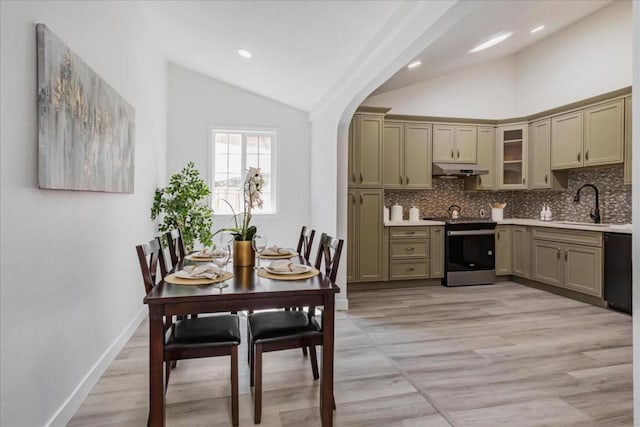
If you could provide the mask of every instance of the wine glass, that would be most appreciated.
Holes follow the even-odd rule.
[[[221,244],[212,251],[212,260],[215,265],[219,268],[223,270],[222,275],[226,274],[226,266],[229,260],[230,256],[230,249],[229,245]],[[212,285],[215,287],[222,289],[229,285],[224,281]]]
[[[267,244],[267,239],[265,235],[255,234],[252,239],[252,245],[254,250],[258,255],[257,257],[258,265],[253,269],[260,270],[260,256],[266,248]]]

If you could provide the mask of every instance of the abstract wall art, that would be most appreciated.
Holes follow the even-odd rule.
[[[49,189],[134,193],[134,142],[135,132],[134,109],[86,64],[62,41],[43,24],[36,24],[37,52],[39,187]]]

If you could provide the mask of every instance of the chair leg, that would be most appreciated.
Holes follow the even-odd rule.
[[[248,345],[250,348],[249,360],[250,378],[250,387],[254,387],[255,371],[255,347],[253,343],[249,337],[248,341]]]
[[[239,424],[239,419],[238,396],[238,346],[234,345],[231,349],[231,393],[232,415],[232,426],[237,427]]]
[[[336,410],[335,396],[332,396],[332,400],[333,410]]]
[[[175,369],[177,365],[177,360],[172,360],[171,363],[171,369]]]
[[[315,345],[310,345],[309,348],[310,359],[313,375],[314,380],[318,380],[319,379],[319,375],[317,359],[316,349]]]
[[[169,360],[165,361],[165,395],[168,387],[168,386],[171,369],[171,368],[173,361]]]
[[[307,347],[305,346],[302,347],[302,352],[304,357],[307,357],[308,355]]]
[[[255,378],[254,397],[254,424],[261,424],[262,399],[262,344],[255,344],[254,363]]]

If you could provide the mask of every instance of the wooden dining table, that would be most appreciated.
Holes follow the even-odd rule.
[[[174,285],[161,280],[143,300],[149,307],[149,426],[165,426],[165,387],[163,363],[163,356],[165,339],[164,318],[168,316],[184,315],[196,313],[237,312],[244,310],[253,310],[308,306],[324,307],[322,311],[322,323],[323,337],[320,394],[320,413],[323,427],[333,426],[334,327],[335,294],[341,290],[322,273],[309,279],[297,280],[276,280],[259,276],[253,267],[232,267],[233,277],[227,280],[228,287],[219,289],[211,285]],[[301,256],[292,261],[304,264],[309,264]]]

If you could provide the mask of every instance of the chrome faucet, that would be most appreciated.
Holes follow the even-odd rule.
[[[599,208],[599,193],[598,189],[595,185],[587,183],[582,186],[578,189],[574,198],[574,203],[580,203],[580,193],[582,189],[586,187],[590,187],[594,189],[595,195],[595,207],[591,209],[590,213],[590,217],[594,220],[594,223],[600,223],[601,220]]]

